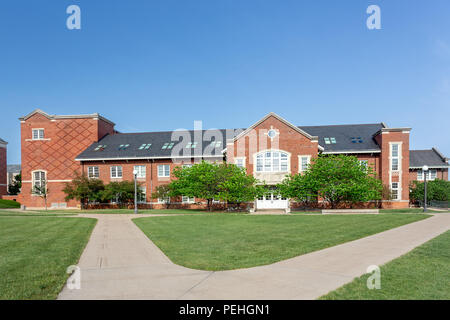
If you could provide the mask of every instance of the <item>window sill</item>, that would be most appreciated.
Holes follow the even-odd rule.
[[[52,139],[50,138],[46,138],[42,139],[25,139],[25,141],[49,141]]]

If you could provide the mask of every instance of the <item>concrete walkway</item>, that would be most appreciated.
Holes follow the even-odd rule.
[[[425,220],[406,225],[364,238],[265,266],[229,271],[213,272],[194,270],[173,264],[143,233],[131,220],[131,216],[117,215],[88,215],[99,220],[79,263],[81,270],[81,290],[70,290],[65,286],[58,299],[315,299],[364,274],[369,265],[381,265],[404,254],[429,240],[450,229],[450,214],[442,213]]]

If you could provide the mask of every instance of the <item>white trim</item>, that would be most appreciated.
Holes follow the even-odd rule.
[[[28,141],[26,142],[31,141],[49,141],[52,139],[50,138],[44,138],[42,139],[25,139],[25,141]]]
[[[302,158],[306,157],[307,159],[307,163],[308,167],[311,161],[311,155],[298,155],[298,172],[301,173],[305,171],[305,170],[302,169]]]
[[[43,111],[39,109],[36,109],[24,117],[20,117],[19,120],[24,122],[35,114],[40,114],[51,120],[66,119],[76,119],[93,118],[91,119],[96,120],[100,119],[110,124],[115,125],[115,123],[105,118],[97,113],[89,114],[67,115],[50,115]]]
[[[377,150],[373,149],[375,150],[355,150],[337,151],[326,151],[322,153],[324,154],[357,154],[374,153],[381,153],[381,150]]]
[[[389,158],[388,156],[389,164],[389,181],[392,191],[392,183],[398,183],[398,198],[391,201],[398,201],[402,200],[402,174],[403,168],[402,164],[403,156],[403,142],[399,141],[392,141],[390,142],[389,143]],[[398,170],[393,171],[392,168],[392,145],[398,145],[398,156],[396,157],[398,160]],[[392,179],[393,172],[394,172],[398,173],[398,177],[399,181],[393,182]]]
[[[110,178],[113,179],[122,179],[123,177],[123,167],[121,165],[118,165],[114,166],[110,166]],[[115,177],[112,175],[113,167],[116,168],[116,176]],[[118,168],[120,167],[121,174],[122,175],[118,176],[119,170],[117,170],[117,168]]]
[[[194,155],[190,156],[182,156],[170,157],[166,156],[152,157],[127,157],[107,158],[90,158],[84,159],[76,158],[75,161],[106,161],[127,160],[137,160],[158,159],[172,159],[193,158],[218,158],[223,159],[222,155],[213,156],[213,155]]]
[[[252,130],[267,119],[272,116],[293,129],[306,137],[311,140],[318,141],[318,137],[316,136],[312,136],[291,123],[273,112],[271,112],[265,116],[261,119],[245,130],[232,139],[235,141],[249,133]],[[228,146],[228,141],[227,144]]]
[[[429,166],[428,164],[428,168],[433,169],[446,169],[450,168],[450,165],[434,166]],[[417,167],[413,167],[411,166],[408,168],[413,169],[422,169],[423,167],[424,166]]]
[[[266,149],[254,153],[253,156],[253,172],[258,174],[261,173],[291,173],[291,153],[287,151],[278,149]],[[279,152],[280,154],[280,170],[281,170],[281,153],[285,153],[288,155],[287,166],[287,171],[257,171],[257,155],[266,152],[271,152],[271,153],[275,152]],[[263,161],[263,170],[265,166],[265,161]]]
[[[157,168],[157,177],[160,178],[170,178],[170,173],[171,175],[170,169],[170,164],[158,164],[156,170]],[[164,167],[162,170],[164,175],[160,175],[159,169],[161,166],[165,166]],[[166,166],[168,166],[169,168],[169,175],[165,175],[166,172],[165,167]]]

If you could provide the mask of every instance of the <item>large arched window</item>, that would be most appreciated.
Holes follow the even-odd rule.
[[[256,172],[288,172],[289,168],[289,157],[287,153],[279,151],[266,151],[259,153],[256,157]]]

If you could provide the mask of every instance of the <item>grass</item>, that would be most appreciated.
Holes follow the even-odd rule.
[[[258,266],[272,263],[353,240],[413,222],[427,218],[427,215],[351,215],[346,216],[298,215],[275,216],[223,215],[205,215],[141,218],[137,218],[133,220],[136,224],[174,263],[194,269],[209,270],[226,270]]]
[[[134,215],[134,209],[101,209],[85,210],[69,209],[64,210],[47,210],[49,211],[41,210],[33,210],[34,212],[45,213],[61,213],[84,214],[127,214]],[[191,209],[140,209],[137,214],[205,214],[210,213],[205,210]],[[219,211],[211,212],[212,213],[224,213]]]
[[[380,213],[423,213],[423,208],[405,208],[403,209],[380,209]],[[441,211],[439,211],[428,209],[428,212],[432,213],[439,212]]]
[[[11,299],[55,299],[62,288],[68,276],[66,272],[67,267],[77,263],[82,252],[96,223],[96,219],[76,218],[61,218],[51,217],[47,218],[37,217],[20,218],[16,217],[1,217],[0,222],[0,300]]]
[[[422,300],[428,299],[439,300],[450,300],[450,231],[447,232],[418,247],[405,255],[392,261],[381,267],[381,289],[377,290],[368,290],[366,283],[369,275],[365,275],[342,287],[328,294],[320,299],[347,300]]]
[[[0,217],[11,217],[16,216],[14,217],[23,216],[46,216],[50,217],[63,216],[76,216],[76,214],[75,213],[67,212],[55,211],[57,212],[47,211],[15,211],[1,210],[0,208]]]
[[[7,208],[20,208],[20,203],[12,200],[0,199],[0,208],[6,209]]]

